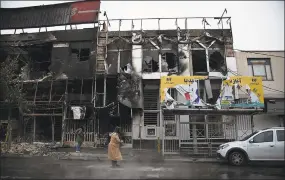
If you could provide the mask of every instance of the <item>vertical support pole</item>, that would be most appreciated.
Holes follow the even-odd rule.
[[[52,142],[54,142],[54,127],[55,121],[54,123],[54,118],[55,117],[51,116],[52,130]]]
[[[209,55],[208,48],[205,48],[206,58],[207,72],[210,72],[209,59]]]
[[[121,63],[120,59],[121,55],[120,57],[121,52],[118,48],[118,60],[117,69],[117,73],[120,73],[120,61]]]
[[[68,92],[68,78],[66,81],[65,95],[63,104],[63,108],[62,123],[62,132],[61,143],[63,147],[66,137],[65,139],[66,133],[66,116],[67,108]]]
[[[11,138],[12,134],[12,129],[11,114],[11,107],[12,106],[8,105],[8,125],[7,129],[8,141],[8,149],[10,149],[12,140],[12,136]]]
[[[190,76],[193,76],[193,67],[192,52],[192,47],[190,42],[188,45],[188,50],[189,58],[188,56],[189,60],[189,65],[188,63],[189,72]]]
[[[83,78],[81,78],[81,85],[80,98],[80,105],[82,101],[82,97],[83,87]]]
[[[35,142],[36,130],[36,118],[37,117],[33,116],[33,142]]]
[[[35,105],[36,98],[38,87],[38,82],[37,80],[36,87],[36,88],[34,96],[34,103]]]
[[[193,118],[191,118],[194,123],[193,124],[192,128],[193,140],[194,154],[197,154],[198,153],[197,144],[197,136],[196,121],[196,116]]]
[[[103,107],[107,106],[106,105],[106,76],[104,73],[104,89],[103,102]]]
[[[49,104],[51,102],[51,98],[53,87],[53,79],[51,82],[51,87],[49,97]]]
[[[91,97],[92,97],[91,104],[94,97],[94,76],[92,79],[92,85],[91,92],[92,90]],[[93,103],[93,105],[94,105],[94,104]]]
[[[236,115],[232,117],[234,119],[235,123],[235,140],[239,140],[238,133],[238,129],[237,116]]]
[[[131,140],[131,145],[133,149],[133,140],[134,134],[133,121],[133,108],[131,108],[131,128],[130,126],[131,134],[132,134],[131,137],[132,137]]]
[[[180,115],[175,116],[177,117],[177,124],[176,122],[177,126],[177,131],[176,132],[178,133],[179,143],[179,150],[181,147],[181,138],[182,140],[181,133],[182,135],[181,130],[180,119]]]
[[[165,149],[164,145],[165,147],[165,141],[164,143],[165,139],[164,126],[164,125],[162,109],[161,104],[160,107],[160,125],[161,133],[160,133],[162,137],[161,139],[162,141],[162,149],[161,147],[162,151],[162,156],[164,156]]]
[[[158,30],[160,30],[160,17],[158,20]]]
[[[254,126],[253,115],[251,115],[251,128],[252,134],[254,131]]]
[[[97,146],[97,139],[96,124],[96,119],[97,121],[96,114],[96,108],[95,110],[96,106],[96,76],[95,74],[93,81],[94,86],[93,91],[93,97],[92,95],[93,101],[93,108],[94,106],[93,110],[94,114],[93,113],[94,118],[93,120],[93,124],[94,138],[95,146]]]
[[[162,70],[162,57],[160,52],[159,54],[159,71],[161,74]]]

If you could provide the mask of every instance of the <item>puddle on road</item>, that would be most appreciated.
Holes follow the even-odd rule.
[[[160,177],[159,174],[147,174],[146,177],[149,178],[159,178]],[[145,179],[145,178],[144,177],[144,179]]]
[[[173,171],[173,169],[171,168],[158,167],[146,166],[142,166],[134,167],[136,166],[128,167],[124,167],[124,166],[117,168],[112,168],[111,165],[90,165],[86,167],[89,169],[102,169],[107,170],[105,169],[112,170],[125,170],[130,171],[128,170],[137,171],[154,172],[158,172]]]

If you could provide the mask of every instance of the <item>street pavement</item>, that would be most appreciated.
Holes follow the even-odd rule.
[[[111,168],[111,163],[107,161],[94,161],[72,160],[58,160],[48,157],[34,157],[30,158],[18,157],[1,157],[1,179],[10,178],[31,179],[35,178],[40,179],[117,179],[163,179],[167,178],[180,179],[257,179],[284,179],[285,175],[285,170],[283,166],[268,165],[268,163],[263,163],[254,165],[250,165],[242,167],[236,167],[230,166],[224,163],[178,162],[130,162],[126,161],[122,162],[120,168]]]

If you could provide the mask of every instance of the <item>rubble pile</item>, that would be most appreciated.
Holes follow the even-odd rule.
[[[13,154],[22,155],[41,156],[51,156],[58,159],[62,157],[69,156],[69,153],[63,152],[57,152],[52,150],[54,150],[56,146],[54,144],[36,143],[32,144],[28,143],[12,143],[10,148],[11,149],[7,150],[7,146],[1,146],[1,153],[4,154]]]
[[[49,152],[50,150],[50,148],[44,145],[37,145],[26,143],[12,143],[10,148],[8,151],[6,146],[3,150],[2,148],[2,153],[14,154],[18,154],[35,155],[43,155]]]

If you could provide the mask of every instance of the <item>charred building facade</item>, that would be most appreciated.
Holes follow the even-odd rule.
[[[176,17],[168,20],[176,22],[174,28],[168,30],[159,28],[155,30],[145,30],[142,22],[148,19],[139,19],[141,26],[141,30],[133,30],[133,20],[110,20],[105,13],[106,20],[99,21],[96,14],[94,28],[79,29],[33,33],[26,33],[0,36],[1,59],[18,58],[22,88],[25,93],[29,112],[21,112],[17,107],[11,112],[4,108],[0,110],[8,115],[1,120],[14,118],[22,137],[29,137],[33,141],[56,141],[73,146],[75,138],[74,132],[79,126],[84,126],[85,130],[84,145],[99,147],[105,145],[108,134],[116,126],[121,126],[125,147],[137,149],[155,149],[166,154],[186,152],[186,153],[211,155],[219,144],[247,135],[252,130],[250,113],[228,114],[222,112],[218,113],[202,112],[197,113],[203,106],[190,106],[186,108],[197,112],[182,114],[172,109],[170,104],[163,105],[160,100],[160,82],[163,76],[208,76],[206,80],[199,81],[197,94],[205,104],[214,104],[218,99],[220,95],[222,80],[230,76],[235,69],[229,70],[232,66],[236,64],[233,49],[233,40],[229,17],[210,18],[201,18],[204,27],[193,29],[188,27],[187,22],[192,18],[182,18],[185,23],[184,28],[178,26]],[[228,23],[229,28],[215,29],[207,29],[207,19],[217,22]],[[174,89],[169,89],[168,94],[178,102],[183,96]],[[120,30],[121,24],[125,21],[132,21],[132,26],[127,30]],[[118,31],[109,30],[113,21],[119,21]],[[71,3],[67,10],[78,12],[74,7],[76,3]],[[74,23],[60,23],[71,25],[79,22],[77,18]],[[1,19],[5,18],[7,14],[0,14]],[[20,28],[18,27],[5,27],[1,29]],[[98,1],[89,1],[83,3],[93,3]],[[92,10],[98,10],[98,4]],[[161,19],[157,18],[158,25]]]

